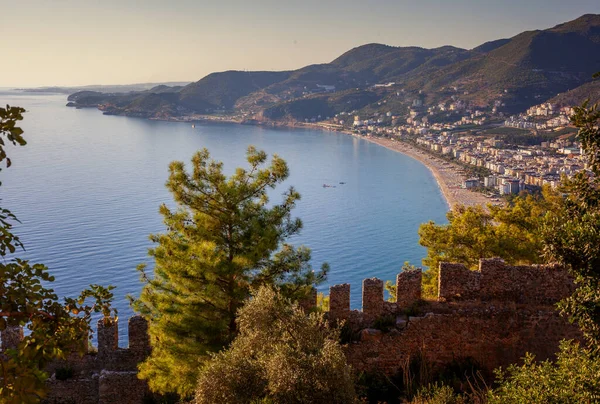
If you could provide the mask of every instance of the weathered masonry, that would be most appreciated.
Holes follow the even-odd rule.
[[[555,303],[573,292],[575,287],[572,279],[564,268],[555,265],[533,266],[510,266],[498,259],[480,260],[479,271],[471,271],[463,265],[443,263],[440,266],[438,299],[434,301],[422,301],[421,296],[421,270],[405,271],[397,275],[397,298],[395,302],[384,301],[384,281],[375,278],[363,280],[362,297],[362,310],[350,310],[350,284],[331,286],[329,320],[344,320],[354,339],[346,345],[345,350],[349,363],[358,371],[382,371],[392,376],[409,360],[418,355],[434,366],[442,366],[460,358],[472,358],[488,370],[516,362],[528,352],[535,354],[538,359],[545,359],[553,356],[561,339],[581,338],[579,330],[557,314]],[[146,320],[136,315],[129,320],[129,348],[118,348],[118,321],[106,324],[102,320],[98,324],[98,349],[83,356],[73,355],[68,361],[54,363],[47,369],[52,376],[49,381],[50,392],[45,402],[51,404],[134,404],[143,403],[149,394],[147,384],[137,378],[137,365],[149,355],[150,347]],[[12,328],[1,332],[2,350],[15,346],[23,336],[22,329]],[[73,377],[61,381],[55,375],[65,368],[71,369]],[[312,294],[310,299],[301,303],[303,307],[315,307],[317,294]],[[380,328],[382,323],[387,324],[385,331]]]
[[[47,370],[52,375],[48,382],[50,388],[49,393],[43,402],[53,404],[140,404],[148,394],[147,382],[137,379],[137,365],[147,357],[150,352],[150,347],[146,322],[140,315],[130,318],[128,325],[129,339],[129,348],[118,348],[118,321],[114,321],[107,324],[100,320],[97,327],[97,352],[88,352],[82,356],[74,354],[66,361],[58,361],[50,365]],[[15,347],[23,336],[22,328],[10,328],[1,333],[2,350]],[[56,380],[56,374],[67,369],[73,376],[64,380]],[[83,347],[88,348],[87,340]]]
[[[553,357],[561,339],[581,338],[579,331],[556,312],[555,303],[573,292],[575,287],[572,279],[564,268],[554,265],[532,266],[509,266],[499,259],[480,260],[479,271],[471,271],[463,265],[443,263],[440,267],[438,300],[434,301],[421,301],[421,270],[407,271],[397,275],[397,302],[384,301],[384,282],[376,278],[363,280],[362,299],[362,311],[350,310],[350,286],[346,284],[331,286],[329,319],[344,320],[355,337],[346,347],[347,359],[356,370],[381,371],[391,375],[399,371],[401,366],[418,355],[434,366],[440,367],[460,358],[473,358],[487,371],[516,362],[528,352],[534,353],[539,360]],[[393,324],[385,332],[377,328],[383,318],[386,324]]]

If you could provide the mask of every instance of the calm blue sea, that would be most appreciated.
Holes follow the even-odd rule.
[[[374,277],[392,281],[405,260],[419,266],[426,252],[418,243],[417,231],[420,223],[428,221],[445,222],[446,204],[432,175],[422,164],[406,156],[350,136],[309,130],[267,129],[262,127],[220,124],[191,125],[103,115],[97,110],[67,108],[65,95],[20,94],[0,91],[0,104],[20,105],[28,110],[22,123],[28,146],[8,149],[14,165],[0,174],[2,206],[11,209],[23,223],[15,228],[28,250],[21,256],[47,265],[56,279],[54,286],[59,295],[75,295],[83,288],[93,283],[117,285],[115,304],[123,321],[133,314],[125,298],[126,294],[137,294],[141,287],[135,266],[147,260],[148,234],[165,231],[157,208],[164,202],[172,204],[171,196],[165,188],[168,163],[173,160],[189,161],[195,150],[207,147],[215,159],[222,160],[228,173],[245,163],[245,150],[251,144],[271,154],[276,152],[288,162],[291,172],[289,180],[272,194],[273,201],[291,184],[303,195],[294,213],[304,221],[303,233],[292,240],[295,245],[304,244],[312,249],[314,267],[326,261],[331,265],[329,280],[318,289],[326,292],[331,284],[351,283],[353,308],[360,308],[361,283],[363,278]],[[122,321],[120,343],[126,346],[126,324]],[[336,188],[323,188],[322,183],[336,184]]]

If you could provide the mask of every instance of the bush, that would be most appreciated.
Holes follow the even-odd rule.
[[[523,366],[514,365],[508,366],[507,371],[497,370],[497,382],[501,386],[489,393],[489,400],[490,404],[511,403],[595,403],[600,402],[600,358],[589,350],[572,341],[562,342],[555,362],[548,361],[536,362],[534,356],[529,354],[525,357]]]
[[[416,396],[411,402],[411,404],[465,404],[468,402],[462,395],[457,395],[451,387],[440,383],[434,383],[420,389]]]
[[[239,310],[237,323],[240,332],[228,349],[219,353],[201,370],[195,400],[195,404],[230,403],[263,403],[267,402],[286,403],[353,403],[356,399],[351,370],[339,343],[339,331],[330,328],[322,313],[305,314],[299,306],[282,297],[278,292],[263,286],[248,304]]]

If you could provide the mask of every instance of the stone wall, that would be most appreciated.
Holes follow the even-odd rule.
[[[578,328],[570,324],[555,311],[555,303],[573,292],[575,287],[572,279],[564,268],[556,265],[532,266],[510,266],[498,259],[480,260],[479,271],[471,271],[462,264],[440,264],[439,293],[437,301],[421,301],[421,270],[399,273],[397,280],[397,297],[395,303],[383,302],[382,283],[379,279],[368,279],[363,282],[363,311],[349,310],[350,289],[348,285],[330,287],[330,298],[335,311],[331,319],[344,320],[357,339],[346,346],[348,361],[355,369],[365,371],[383,371],[390,375],[397,373],[412,357],[420,356],[433,366],[442,367],[455,359],[466,358],[475,359],[484,369],[491,370],[517,361],[530,351],[539,359],[551,358],[557,350],[561,339],[582,338]],[[377,318],[387,316],[386,329],[378,330]],[[390,315],[395,319],[395,326],[389,326]]]
[[[398,274],[396,284],[397,287],[396,302],[399,307],[408,308],[412,306],[417,302],[421,300],[422,271],[419,267],[418,269],[404,271]]]
[[[530,311],[500,307],[491,309],[464,309],[448,314],[430,312],[422,316],[409,318],[402,329],[394,329],[388,333],[373,329],[364,329],[360,334],[360,341],[345,345],[348,361],[357,371],[381,371],[391,376],[399,372],[412,358],[421,357],[434,369],[439,370],[454,360],[472,357],[489,375],[494,368],[517,362],[528,352],[535,354],[537,358],[541,360],[552,357],[557,350],[561,339],[581,338],[578,329],[568,323],[554,311]]]
[[[458,300],[479,299],[483,301],[495,300],[510,301],[525,304],[552,304],[572,294],[575,287],[572,278],[565,269],[557,265],[507,266],[502,259],[481,259],[478,271],[470,271],[464,265],[442,263],[440,267],[439,284],[439,298],[446,300]]]
[[[373,278],[364,280],[362,292],[362,311],[350,309],[350,284],[331,286],[329,320],[344,320],[356,339],[344,346],[349,363],[358,371],[382,371],[390,375],[397,373],[412,357],[421,356],[434,367],[441,367],[456,359],[473,358],[485,369],[490,370],[516,362],[528,352],[534,353],[539,360],[553,357],[561,339],[581,339],[579,330],[557,314],[554,306],[557,301],[571,294],[575,287],[572,279],[564,268],[555,265],[535,266],[509,266],[499,259],[480,260],[479,271],[470,271],[464,265],[444,263],[440,265],[438,300],[434,301],[421,301],[421,270],[401,272],[397,277],[397,295],[395,303],[384,301],[383,281]],[[97,352],[90,352],[82,356],[72,355],[67,361],[51,363],[47,370],[52,376],[48,382],[51,391],[44,402],[54,404],[140,404],[149,393],[146,383],[137,378],[137,365],[150,354],[147,322],[137,315],[128,321],[129,347],[124,349],[118,347],[118,321],[99,321],[97,330],[98,342]],[[23,336],[22,329],[10,328],[0,334],[2,350],[15,346]],[[73,369],[74,377],[63,381],[57,380],[54,374],[60,367]],[[315,305],[316,297],[314,291],[302,305],[307,308]],[[386,320],[385,330],[381,327],[382,319]]]
[[[330,305],[329,313],[331,318],[345,318],[349,315],[350,307],[350,284],[342,284],[330,287],[330,298],[329,307]]]
[[[118,320],[107,321],[99,320],[97,327],[97,338],[98,342],[97,351],[92,350],[82,356],[74,353],[66,361],[56,361],[50,364],[46,370],[51,376],[48,381],[49,393],[43,402],[50,404],[137,404],[142,403],[149,392],[146,382],[137,378],[137,366],[150,354],[150,345],[147,330],[147,323],[141,316],[135,316],[130,319],[128,324],[129,340],[129,348],[118,348]],[[13,348],[23,336],[22,330],[18,328],[6,329],[1,333],[2,349]],[[67,369],[72,371],[73,377],[63,380],[56,380],[56,371]],[[82,342],[87,348],[88,340]]]

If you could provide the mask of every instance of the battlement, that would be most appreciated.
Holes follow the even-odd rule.
[[[421,299],[422,270],[405,271],[397,275],[396,286],[397,293],[395,302],[384,301],[384,282],[375,278],[363,280],[362,310],[350,310],[350,284],[331,286],[329,320],[344,320],[351,331],[348,336],[353,342],[344,346],[347,360],[356,371],[376,371],[393,375],[418,354],[436,372],[459,358],[471,358],[487,371],[516,362],[529,351],[540,360],[550,358],[557,352],[560,341],[566,339],[581,340],[582,336],[578,328],[559,315],[554,304],[572,293],[576,286],[565,268],[557,265],[512,266],[499,259],[480,259],[479,270],[472,271],[462,264],[441,263],[439,275],[439,293],[435,301]]]
[[[508,265],[501,259],[496,258],[492,259],[481,259],[478,271],[472,271],[461,264],[440,263],[438,300],[448,301],[453,300],[477,300],[488,301],[493,300],[535,305],[553,304],[562,299],[571,295],[575,288],[574,281],[565,268],[555,264],[547,265],[515,266]]]
[[[551,305],[573,293],[575,286],[572,278],[562,266],[554,265],[510,266],[500,259],[481,259],[478,271],[472,271],[462,264],[440,263],[438,302],[474,300],[539,305]],[[422,292],[421,288],[422,274],[421,269],[400,272],[396,278],[396,302],[384,302],[384,282],[376,278],[364,279],[362,290],[362,311],[350,311],[350,284],[343,284],[330,287],[330,319],[345,319],[357,315],[371,320],[385,314],[392,314],[404,312],[421,300]]]
[[[118,350],[118,320],[111,319],[107,320],[102,319],[97,322],[97,345],[98,355],[103,356],[107,355]],[[135,353],[144,354],[150,351],[150,346],[147,332],[148,328],[146,320],[140,316],[132,316],[128,322],[129,346],[127,349]],[[16,348],[24,336],[22,327],[9,327],[0,332],[1,352],[7,349]],[[88,349],[88,337],[81,343],[86,353]]]
[[[67,359],[50,363],[45,370],[51,375],[61,369],[72,369],[73,377],[63,381],[52,377],[47,382],[50,391],[44,402],[51,403],[96,404],[121,403],[141,403],[148,394],[148,388],[146,382],[137,378],[137,367],[150,353],[151,349],[148,334],[148,325],[145,319],[140,316],[135,316],[130,318],[128,322],[129,344],[128,348],[118,348],[118,330],[119,322],[116,318],[108,321],[99,320],[97,324],[97,352],[93,351],[88,352],[89,338],[84,338],[81,342],[86,354],[82,356],[73,352]],[[1,346],[2,352],[7,349],[15,348],[23,338],[23,331],[21,327],[10,327],[0,332]]]

